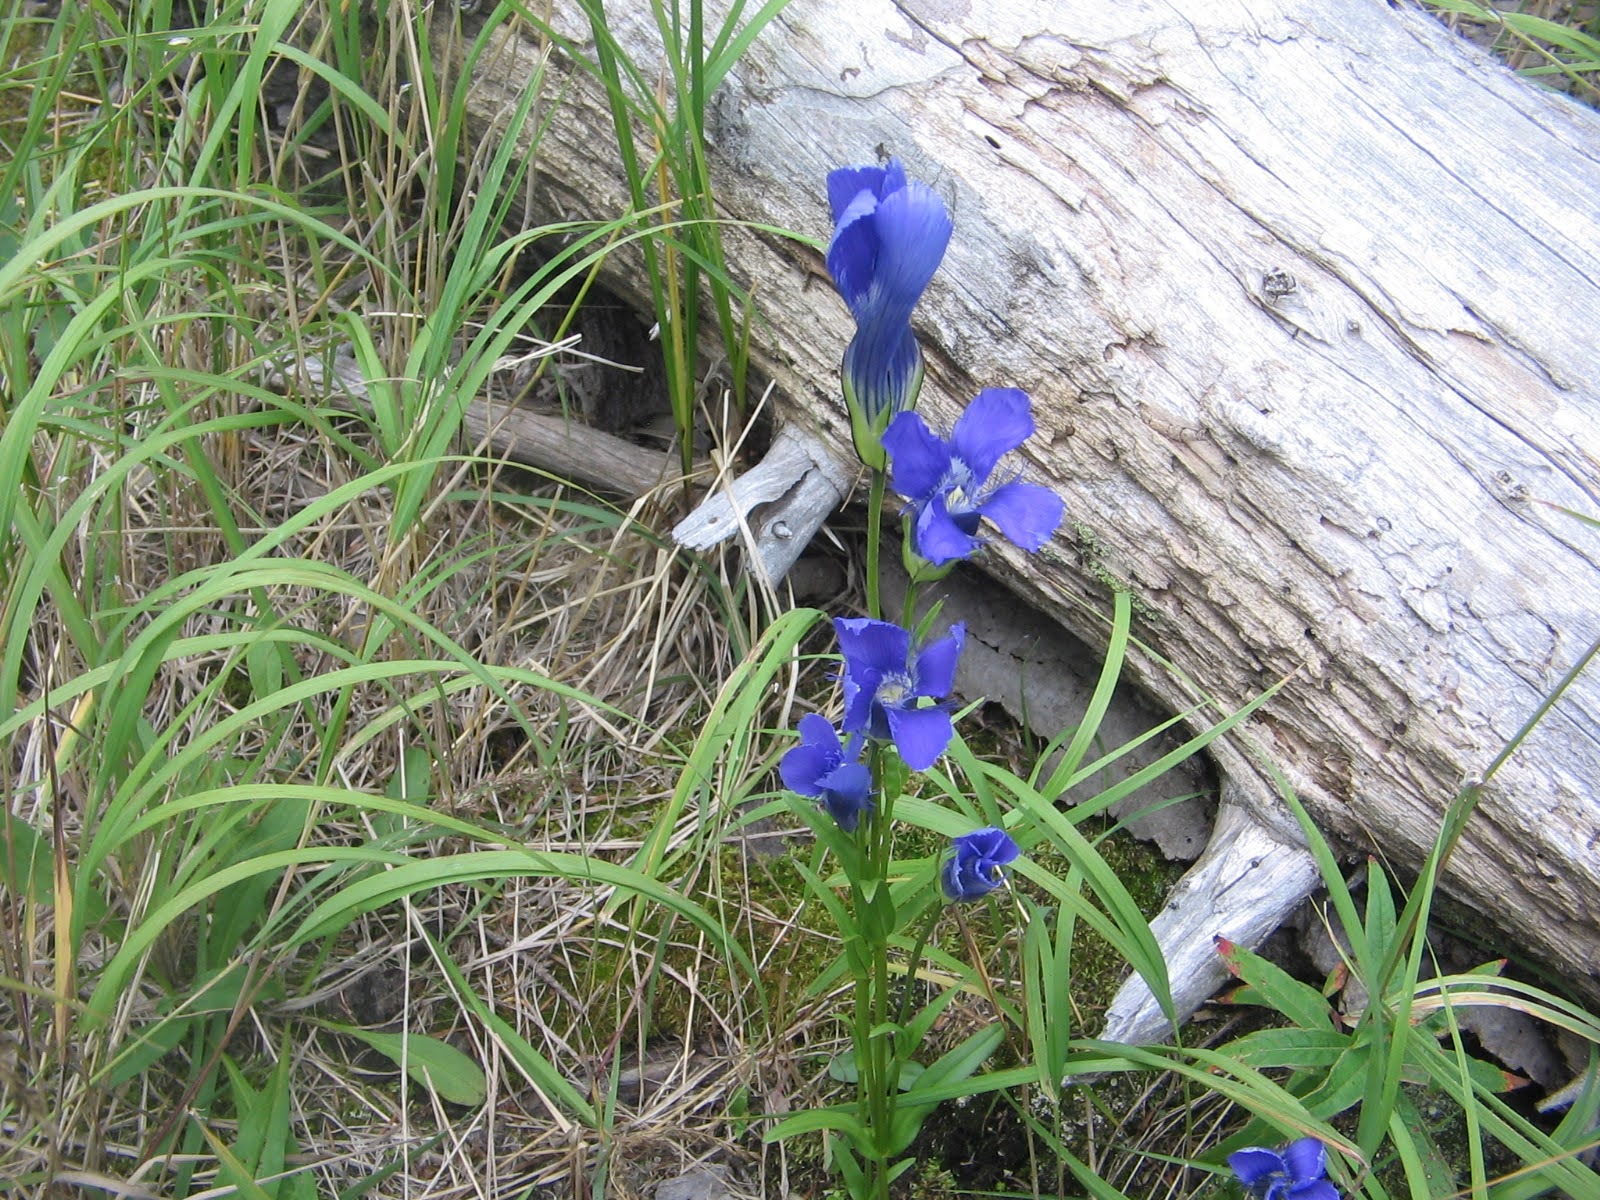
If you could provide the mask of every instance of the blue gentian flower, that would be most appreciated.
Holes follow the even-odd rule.
[[[1063,500],[1047,488],[1011,479],[994,480],[994,469],[1001,457],[1022,444],[1035,431],[1028,394],[1016,389],[985,389],[966,407],[947,442],[932,433],[919,414],[903,412],[893,420],[881,441],[892,462],[891,486],[909,501],[914,512],[912,545],[920,556],[936,566],[967,557],[982,544],[978,534],[980,521],[987,518],[1010,542],[1030,552],[1038,551],[1060,524],[1064,510]]]
[[[828,720],[817,714],[808,714],[799,721],[800,744],[787,751],[780,762],[779,771],[785,786],[803,796],[819,799],[843,831],[852,834],[856,829],[861,815],[870,810],[871,775],[868,767],[859,760],[861,737],[854,737],[845,745]]]
[[[949,714],[944,705],[920,706],[920,698],[942,699],[950,692],[964,635],[964,625],[956,624],[947,635],[913,652],[911,633],[893,623],[863,618],[839,618],[834,623],[844,660],[843,684],[845,711],[842,727],[847,732],[863,731],[875,739],[892,740],[907,766],[916,771],[929,769],[943,752],[954,732]]]
[[[845,167],[830,173],[827,185],[835,230],[825,260],[836,287],[856,321],[857,330],[844,355],[841,379],[857,452],[868,467],[882,471],[886,461],[880,439],[891,417],[914,406],[923,380],[923,357],[910,328],[910,316],[941,261],[954,227],[942,199],[924,183],[908,181],[898,159],[885,166]]]
[[[1326,1149],[1321,1141],[1312,1136],[1293,1141],[1280,1152],[1259,1147],[1245,1148],[1228,1156],[1228,1163],[1246,1189],[1259,1200],[1340,1200],[1338,1189],[1326,1179],[1327,1159]]]
[[[986,827],[954,839],[952,853],[941,870],[941,887],[946,898],[952,902],[976,900],[1001,885],[1004,878],[1004,867],[1014,861],[1021,853],[1017,844],[1004,830],[996,827]]]

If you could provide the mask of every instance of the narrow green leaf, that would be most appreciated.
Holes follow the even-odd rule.
[[[1119,589],[1114,595],[1112,625],[1105,657],[1095,689],[1070,743],[1053,771],[1049,780],[1040,790],[1042,795],[1052,801],[1059,797],[1078,770],[1099,729],[1114,694],[1126,652],[1131,624],[1131,593]]]
[[[238,1194],[248,1200],[276,1200],[275,1196],[255,1181],[253,1174],[231,1149],[197,1116],[193,1120],[218,1160],[221,1177],[234,1187]]]
[[[1005,1030],[998,1021],[971,1035],[923,1070],[897,1106],[885,1148],[886,1153],[891,1156],[901,1153],[911,1144],[924,1121],[939,1101],[930,1099],[924,1103],[916,1102],[922,1094],[964,1083],[991,1057],[1004,1039]]]
[[[826,1130],[844,1133],[863,1145],[867,1140],[866,1129],[853,1107],[828,1107],[813,1109],[788,1117],[772,1126],[763,1136],[763,1141],[769,1144],[802,1134]]]
[[[422,1034],[381,1032],[354,1026],[324,1021],[320,1025],[359,1040],[405,1069],[414,1080],[431,1089],[448,1102],[470,1107],[482,1105],[487,1097],[487,1080],[482,1067],[450,1043]]]
[[[1259,1004],[1271,1007],[1303,1029],[1328,1030],[1336,1027],[1336,1013],[1319,990],[1294,978],[1275,965],[1244,947],[1219,937],[1214,942],[1230,973],[1250,986],[1242,993],[1235,992],[1234,1002]]]
[[[1329,1029],[1273,1028],[1252,1032],[1226,1044],[1220,1051],[1244,1066],[1257,1070],[1277,1069],[1326,1070],[1334,1066],[1351,1047],[1350,1035]]]
[[[452,958],[434,942],[435,958],[442,966],[459,1001],[497,1037],[518,1067],[544,1096],[580,1120],[589,1128],[596,1131],[600,1128],[596,1112],[588,1100],[555,1066],[504,1019],[495,1013],[471,985]]]

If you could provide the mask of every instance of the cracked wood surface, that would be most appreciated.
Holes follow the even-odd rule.
[[[1103,644],[1108,581],[1133,588],[1149,653],[1129,663],[1141,684],[1176,711],[1208,693],[1229,711],[1284,677],[1286,686],[1216,758],[1234,793],[1256,818],[1293,840],[1257,751],[1281,768],[1325,830],[1415,868],[1462,781],[1481,773],[1600,633],[1599,534],[1553,508],[1599,509],[1600,117],[1523,83],[1421,14],[1373,0],[1017,3],[1013,0],[796,0],[753,45],[712,104],[713,176],[729,217],[826,239],[828,169],[893,153],[951,202],[955,238],[916,318],[929,363],[923,410],[945,424],[980,386],[1021,386],[1033,394],[1041,433],[1025,450],[1025,472],[1066,496],[1068,525],[1037,558],[996,548],[985,569],[1091,644]],[[1451,863],[1446,885],[1593,993],[1600,964],[1600,682],[1585,676],[1495,778]],[[728,227],[728,259],[770,323],[755,337],[757,366],[777,382],[779,416],[849,454],[835,376],[851,326],[814,249],[747,226]],[[607,114],[592,81],[554,61],[561,109],[538,152],[529,219],[612,217],[626,209]],[[536,48],[527,39],[487,56],[471,105],[487,121],[530,76]],[[646,12],[616,13],[618,37],[647,62],[654,33]],[[638,296],[643,285],[619,257],[611,283]]]

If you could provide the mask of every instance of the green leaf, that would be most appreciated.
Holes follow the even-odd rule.
[[[1413,1200],[1429,1200],[1433,1197],[1452,1195],[1456,1189],[1456,1178],[1408,1094],[1400,1093],[1389,1123],[1389,1136],[1400,1158]]]
[[[1350,1048],[1350,1035],[1332,1030],[1311,1030],[1299,1028],[1273,1028],[1250,1033],[1227,1044],[1221,1052],[1243,1065],[1259,1070],[1272,1069],[1325,1070],[1333,1067]]]
[[[1103,936],[1139,973],[1175,1027],[1179,1023],[1172,1002],[1165,960],[1148,923],[1122,880],[1070,818],[1028,785],[1010,773],[997,771],[993,776],[1011,790],[1028,820],[1013,822],[1009,829],[1025,849],[1047,837],[1088,883],[1105,912],[1086,902],[1076,881],[1070,887],[1026,856],[1013,865],[1014,872],[1044,886],[1058,903],[1070,909]]]
[[[1372,952],[1380,958],[1387,954],[1395,938],[1397,917],[1392,892],[1386,875],[1376,859],[1369,858],[1367,874],[1367,898],[1365,918],[1365,928],[1368,945]]]
[[[780,1141],[800,1134],[828,1130],[846,1134],[861,1145],[867,1145],[867,1130],[852,1107],[833,1106],[808,1110],[780,1121],[764,1134],[763,1141],[769,1143]]]
[[[1131,594],[1125,590],[1115,592],[1111,634],[1099,680],[1071,741],[1049,779],[1039,790],[1047,799],[1056,800],[1078,770],[1099,729],[1113,697],[1125,655],[1131,623]]]
[[[853,1049],[834,1056],[829,1062],[827,1070],[829,1076],[837,1082],[854,1085],[859,1082],[860,1076],[859,1066]]]
[[[939,1101],[935,1100],[920,1104],[914,1102],[919,1093],[952,1086],[969,1079],[995,1051],[1004,1039],[1004,1028],[998,1021],[971,1035],[922,1071],[912,1086],[906,1090],[906,1097],[896,1109],[885,1149],[886,1154],[892,1156],[905,1150],[914,1139],[922,1123]]]
[[[861,901],[856,908],[862,936],[872,943],[885,943],[896,931],[896,910],[889,886],[872,886],[876,881],[869,881],[861,886]]]
[[[457,965],[430,936],[436,960],[441,964],[459,1001],[493,1033],[518,1067],[547,1101],[556,1104],[597,1131],[601,1125],[591,1104],[555,1066],[504,1019],[494,1012],[470,984]]]
[[[1229,971],[1248,985],[1243,994],[1236,992],[1233,998],[1235,1003],[1255,1003],[1271,1007],[1304,1029],[1326,1030],[1336,1027],[1335,1011],[1320,991],[1290,976],[1280,968],[1243,947],[1219,937],[1213,940]]]
[[[416,1081],[431,1089],[447,1102],[473,1107],[483,1104],[487,1097],[487,1079],[481,1067],[464,1053],[446,1042],[426,1035],[411,1033],[387,1033],[344,1024],[324,1021],[323,1026],[361,1041],[402,1067]]]
[[[219,1161],[219,1178],[230,1184],[246,1200],[276,1200],[273,1194],[264,1189],[254,1178],[250,1170],[227,1145],[196,1117],[196,1124]]]
[[[284,673],[281,646],[266,640],[260,640],[252,643],[247,650],[245,657],[247,673],[250,681],[253,698],[259,700],[264,699],[278,692],[284,686]]]
[[[976,1032],[943,1055],[923,1073],[919,1086],[930,1089],[969,1079],[995,1051],[1004,1039],[1004,1028],[998,1021]]]
[[[50,844],[28,822],[5,807],[0,809],[0,879],[10,891],[36,905],[53,904],[54,882],[53,856]]]
[[[951,987],[939,994],[910,1021],[903,1035],[902,1045],[912,1049],[921,1044],[931,1030],[938,1018],[961,993],[960,987]]]
[[[1350,1046],[1329,1070],[1327,1075],[1317,1087],[1302,1097],[1306,1110],[1321,1119],[1329,1120],[1357,1104],[1365,1092],[1372,1057],[1370,1045],[1357,1044]]]
[[[852,1085],[859,1082],[859,1071],[853,1050],[834,1056],[828,1063],[828,1074],[835,1081]],[[910,1092],[927,1071],[922,1064],[913,1061],[908,1061],[900,1063],[898,1091]]]

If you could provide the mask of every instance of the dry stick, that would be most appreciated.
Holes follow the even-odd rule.
[[[494,453],[565,478],[583,486],[635,499],[649,492],[670,476],[669,456],[561,417],[541,415],[514,406],[492,409],[488,401],[474,400],[463,417],[463,429],[474,442],[486,440]]]
[[[462,429],[473,443],[486,442],[493,453],[595,490],[637,499],[673,477],[668,455],[562,417],[537,413],[512,404],[497,404],[475,397],[463,415]],[[288,391],[297,375],[324,389],[324,399],[334,407],[367,415],[365,385],[353,363],[335,362],[332,380],[321,363],[309,358],[298,363],[276,365],[267,383],[276,389]],[[705,464],[697,464],[696,474]]]

